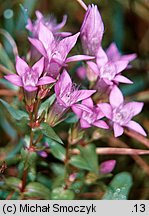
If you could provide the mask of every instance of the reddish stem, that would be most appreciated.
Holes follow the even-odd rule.
[[[134,139],[145,145],[148,149],[149,147],[149,139],[148,139],[142,135],[134,131],[127,129],[126,128],[124,132],[126,133],[125,134]]]
[[[103,155],[107,154],[110,155],[108,154],[119,155],[147,155],[149,154],[149,150],[134,149],[130,148],[96,148],[96,153],[99,154]],[[73,154],[80,154],[80,151],[78,149],[74,149],[70,152]]]
[[[87,7],[85,3],[81,0],[76,0],[81,6],[85,11],[87,11]]]

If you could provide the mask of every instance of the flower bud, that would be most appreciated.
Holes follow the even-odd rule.
[[[103,34],[104,30],[104,27],[101,16],[98,10],[97,5],[89,5],[86,13],[84,19],[81,29],[81,40],[83,48],[85,54],[90,55],[96,55],[99,47],[100,47]]]
[[[103,174],[107,174],[112,172],[116,164],[116,161],[114,160],[110,160],[106,161],[100,164],[100,173]]]

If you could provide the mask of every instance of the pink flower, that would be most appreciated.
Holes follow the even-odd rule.
[[[85,54],[89,55],[93,55],[96,56],[98,50],[101,45],[101,42],[104,30],[104,27],[101,16],[98,10],[97,5],[92,5],[94,4],[90,5],[89,5],[86,13],[84,19],[81,29],[81,40],[83,48]]]
[[[89,67],[90,67],[95,74],[98,75],[99,79],[104,81],[107,85],[112,85],[120,83],[118,82],[131,84],[132,82],[132,81],[122,75],[121,76],[121,72],[125,69],[126,69],[127,65],[128,65],[128,61],[124,60],[111,61],[106,54],[102,48],[100,47],[98,51],[97,58],[96,60],[97,64],[93,62],[88,62]]]
[[[98,107],[94,106],[93,102],[91,98],[87,98],[89,99],[83,100],[81,104],[76,104],[72,106],[72,109],[75,114],[79,117],[80,121],[81,128],[88,128],[92,126],[95,126],[101,128],[107,129],[109,128],[107,124],[103,120],[99,120],[104,117],[104,115]]]
[[[109,161],[105,161],[100,164],[100,173],[103,174],[107,174],[112,172],[116,164],[116,161],[114,160],[107,160]]]
[[[31,92],[37,91],[38,87],[39,86],[54,83],[55,81],[54,79],[48,76],[45,76],[41,77],[44,67],[44,58],[42,58],[37,62],[30,68],[26,62],[18,56],[17,55],[16,62],[16,68],[17,74],[13,74],[7,75],[4,77],[13,84],[17,86],[23,87],[26,91]]]
[[[131,119],[136,115],[140,113],[143,107],[143,103],[139,102],[133,102],[125,103],[124,100],[123,96],[121,92],[117,86],[114,86],[114,87],[111,92],[109,98],[110,104],[106,103],[98,104],[98,106],[102,111],[107,118],[110,119],[113,125],[114,133],[115,137],[117,137],[123,134],[124,130],[124,127],[126,127],[138,132],[139,133],[145,136],[146,136],[146,134],[143,128],[136,122],[132,120]]]
[[[77,88],[76,85],[72,83],[71,79],[69,75],[66,70],[64,70],[55,86],[55,92],[57,100],[58,103],[62,106],[66,108],[70,107],[78,102],[87,98],[91,96],[91,95],[97,91],[94,90],[78,90],[78,86]]]
[[[52,106],[49,111],[48,118],[48,122],[52,127],[59,123],[65,117],[63,117],[68,111],[72,106],[80,101],[85,99],[89,97],[97,91],[93,90],[79,90],[77,86],[74,84],[73,84],[69,75],[66,70],[64,70],[56,84],[55,87],[56,100]]]
[[[67,16],[65,15],[64,14],[63,19],[61,23],[57,24],[57,22],[55,18],[53,16],[45,17],[43,15],[40,11],[36,11],[35,13],[37,18],[33,23],[29,17],[28,22],[28,24],[27,22],[26,29],[28,29],[31,33],[32,31],[33,37],[37,37],[38,35],[38,29],[41,22],[44,25],[54,34],[64,37],[71,35],[71,33],[67,32],[57,32],[62,28],[63,28],[66,23],[67,19]]]
[[[112,42],[106,51],[106,55],[107,54],[109,60],[112,61],[117,61],[121,60],[123,61],[127,61],[129,62],[134,60],[137,56],[136,54],[121,55],[121,54],[118,49],[115,43],[113,41],[113,44]]]
[[[60,40],[55,39],[55,38],[52,32],[45,26],[41,23],[40,23],[38,31],[38,39],[33,38],[29,38],[29,40],[36,49],[46,58],[47,62],[47,67],[49,74],[56,78],[59,73],[62,66],[66,66],[66,65],[68,62],[85,60],[93,59],[93,57],[82,55],[77,55],[67,58],[68,53],[69,53],[76,43],[80,33],[78,33],[72,36],[70,36]]]
[[[83,66],[79,66],[81,67],[77,68],[76,72],[78,77],[82,80],[86,78],[86,68]]]

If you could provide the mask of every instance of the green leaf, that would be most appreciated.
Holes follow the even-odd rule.
[[[132,185],[132,178],[130,174],[126,172],[122,172],[118,174],[113,178],[113,179],[109,185],[107,190],[105,194],[104,195],[103,200],[124,200],[128,199],[128,195],[131,187]]]
[[[69,113],[65,121],[66,123],[70,124],[78,122],[78,118],[77,117],[74,113]]]
[[[16,191],[20,191],[20,189],[22,185],[22,181],[19,179],[15,177],[10,177],[6,179],[5,182],[5,183],[7,186],[9,188]]]
[[[50,147],[50,151],[54,157],[62,161],[64,161],[65,160],[66,152],[65,148],[63,146],[56,142],[52,140],[47,140],[49,139],[46,140]]]
[[[50,127],[47,123],[43,122],[43,124],[42,122],[40,128],[43,134],[51,139],[55,140],[55,141],[60,143],[63,144],[63,142],[55,132],[52,127]]]
[[[96,149],[95,145],[91,144],[88,145],[84,147],[79,147],[80,153],[80,154],[76,156],[72,156],[70,162],[70,164],[76,167],[87,170],[93,172],[97,174],[98,172],[98,157],[95,150]]]
[[[27,25],[28,19],[29,18],[28,15],[27,11],[21,3],[20,5],[21,11],[22,11],[25,23],[25,25]]]
[[[46,187],[40,183],[36,182],[31,182],[33,183],[30,183],[26,186],[25,191],[24,193],[25,197],[34,197],[42,199],[49,200],[50,198],[50,190]]]
[[[0,42],[0,63],[1,63],[7,67],[7,68],[13,72],[14,72],[14,68],[13,64],[10,59],[4,48],[2,46]]]
[[[54,200],[73,200],[75,196],[74,192],[71,190],[65,190],[64,188],[60,187],[53,189],[52,193],[51,194],[51,199]]]
[[[44,175],[39,172],[37,175],[37,181],[45,186],[49,188],[51,188],[52,184],[52,179],[49,179],[48,176]]]
[[[31,182],[34,182],[36,179],[36,167],[37,166],[33,165],[31,166],[30,166],[28,174],[28,177]]]
[[[48,112],[47,111],[49,108],[53,103],[55,99],[55,94],[54,94],[47,99],[40,105],[39,112],[38,112],[40,116],[43,111],[44,111]]]
[[[38,0],[24,0],[23,2],[23,6],[26,10],[27,8],[27,13],[30,17],[31,16],[33,12],[35,7],[36,7],[37,1]],[[24,14],[22,14],[22,10],[20,10],[18,14],[18,19],[16,25],[16,29],[19,30],[23,29],[25,25],[24,21],[22,22]]]
[[[59,163],[51,163],[50,166],[51,169],[54,174],[54,175],[58,176],[59,175],[64,175],[65,171],[65,168],[63,164]]]
[[[13,118],[16,120],[22,120],[23,118],[28,119],[28,114],[26,112],[19,110],[18,110],[14,108],[6,102],[4,100],[0,99],[0,105],[2,105],[9,113],[12,117]]]

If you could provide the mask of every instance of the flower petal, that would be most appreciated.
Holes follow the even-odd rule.
[[[121,61],[123,60],[114,62],[116,68],[117,74],[124,70],[125,68],[126,70],[126,66],[127,67],[129,62],[127,61]]]
[[[39,20],[43,18],[43,16],[41,12],[37,10],[35,12],[37,19],[39,19]]]
[[[109,60],[112,61],[116,61],[120,59],[120,54],[118,49],[115,43],[113,41],[113,44],[112,42],[106,51],[106,55],[107,54]]]
[[[85,99],[89,97],[97,91],[95,90],[79,90],[78,93],[79,91],[79,95],[76,101],[77,102]]]
[[[132,61],[137,58],[137,56],[134,52],[134,54],[130,54],[121,56],[121,59],[125,61],[130,61],[128,62]]]
[[[70,51],[74,46],[75,45],[80,34],[81,33],[78,33],[72,36],[67,37],[61,40],[56,48],[56,51],[61,54],[61,58],[64,60],[65,60],[67,56]]]
[[[123,95],[119,88],[116,86],[114,86],[110,94],[109,99],[110,103],[114,109],[114,107],[119,107],[124,101]]]
[[[65,70],[64,70],[55,86],[55,91],[56,95],[57,95],[61,94],[59,93],[65,91],[66,87],[69,86],[70,86],[70,90],[72,86],[72,82],[70,77],[67,71]]]
[[[108,60],[107,56],[105,52],[102,48],[101,46],[98,50],[97,55],[97,57],[96,61],[99,68],[106,64],[108,61]]]
[[[46,50],[50,47],[51,47],[52,43],[53,43],[54,39],[53,33],[44,25],[43,25],[41,21],[39,25],[38,37],[39,39],[42,43]]]
[[[57,31],[64,27],[67,21],[67,15],[64,15],[63,18],[62,22],[56,25],[57,26],[53,29],[56,31]]]
[[[99,103],[101,104],[97,104],[97,105],[108,119],[112,119],[112,108],[110,104],[106,103]]]
[[[31,33],[33,30],[33,26],[32,22],[30,18],[28,18],[27,23],[27,25],[25,26],[27,30],[29,30]]]
[[[94,126],[105,129],[108,129],[109,127],[106,122],[102,120],[97,120],[99,121],[95,121],[93,124]]]
[[[80,118],[81,118],[82,114],[82,109],[79,109],[81,108],[77,106],[80,104],[76,104],[71,106],[73,112]]]
[[[37,85],[40,86],[38,85],[43,85],[50,84],[56,82],[56,80],[48,76],[43,76],[45,77],[41,77],[38,82]]]
[[[113,127],[114,131],[114,136],[117,137],[122,135],[124,131],[123,126],[122,128],[119,124],[115,123],[114,123]]]
[[[46,58],[47,58],[47,54],[45,49],[42,43],[42,42],[37,39],[28,37],[28,39],[33,46]]]
[[[84,100],[83,99],[82,104],[87,106],[88,107],[93,108],[94,107],[93,100],[90,98],[88,98]]]
[[[122,107],[124,108],[122,109],[129,110],[130,113],[132,113],[132,117],[140,113],[141,112],[144,105],[144,103],[142,102],[130,102],[126,104]]]
[[[120,82],[123,83],[133,84],[133,82],[127,78],[121,75],[117,75],[114,79],[114,81]]]
[[[15,74],[12,74],[4,76],[5,80],[6,79],[13,84],[20,87],[23,85],[22,82],[21,78],[17,75]]]
[[[97,64],[96,64],[93,62],[89,61],[88,63],[87,61],[88,66],[92,69],[90,70],[93,70],[94,73],[98,75],[99,75],[99,70]]]
[[[74,55],[76,56],[72,56],[66,59],[66,63],[71,62],[80,61],[84,60],[88,60],[95,59],[95,57],[94,56],[80,55]]]
[[[130,121],[126,126],[127,127],[143,135],[143,136],[147,136],[146,132],[144,130],[140,124],[134,121]]]
[[[43,57],[33,65],[32,69],[37,72],[38,76],[39,77],[40,77],[43,71],[44,67],[44,57]]]
[[[81,128],[88,128],[92,126],[85,120],[83,119],[80,119],[80,122]]]
[[[30,70],[30,68],[26,62],[21,58],[18,56],[16,58],[16,69],[17,73],[21,76],[28,70]]]

